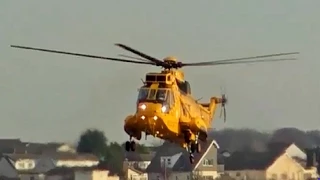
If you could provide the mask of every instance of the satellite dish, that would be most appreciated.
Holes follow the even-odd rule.
[[[231,155],[232,154],[227,151],[224,151],[220,154],[222,154],[222,156],[226,157],[230,157]]]

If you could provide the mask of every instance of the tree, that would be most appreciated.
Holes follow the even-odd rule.
[[[290,128],[289,127],[285,128],[277,129],[278,130],[274,131],[272,136],[270,140],[272,142],[279,142],[294,143],[299,147],[304,148],[308,148],[313,146],[314,144],[313,139],[309,137],[307,133],[305,132],[296,128]]]
[[[149,148],[143,144],[136,143],[136,147],[135,152],[139,153],[144,154],[150,153],[150,148]],[[121,144],[123,150],[124,149],[125,149],[125,142]]]
[[[97,156],[101,159],[105,158],[106,152],[107,154],[107,139],[104,133],[104,132],[101,131],[96,129],[89,129],[84,132],[81,135],[78,142],[77,148],[77,152],[80,153],[91,153]]]
[[[116,142],[111,142],[108,146],[107,150],[106,159],[105,159],[108,166],[108,168],[111,172],[116,174],[121,175],[123,174],[123,169],[124,153],[124,149],[121,145]]]

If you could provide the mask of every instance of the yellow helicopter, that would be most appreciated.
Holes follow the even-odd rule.
[[[124,124],[124,131],[128,134],[130,138],[125,144],[126,151],[135,151],[135,143],[134,139],[141,140],[143,133],[156,137],[178,144],[186,149],[190,154],[190,163],[194,162],[193,152],[201,152],[201,148],[199,140],[205,142],[218,105],[220,103],[224,113],[224,120],[226,120],[226,111],[225,106],[227,99],[224,94],[220,97],[211,97],[209,103],[200,103],[192,97],[190,83],[184,77],[184,73],[179,68],[190,66],[209,66],[248,63],[277,61],[296,60],[295,58],[269,59],[258,59],[287,55],[298,54],[298,52],[281,53],[250,57],[203,62],[189,63],[180,62],[174,57],[168,57],[162,60],[150,56],[123,44],[117,44],[115,45],[141,57],[124,56],[132,59],[113,58],[84,54],[45,49],[22,46],[12,45],[10,47],[64,54],[122,62],[159,66],[163,68],[162,72],[147,73],[142,87],[139,88],[139,92],[136,104],[136,112],[125,119]]]

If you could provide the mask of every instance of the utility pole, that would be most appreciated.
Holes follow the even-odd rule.
[[[25,145],[25,154],[27,154],[27,150],[30,144],[28,143],[26,144]]]
[[[165,157],[163,163],[165,164],[163,165],[164,169],[164,180],[167,180],[167,176],[166,167],[166,159]]]

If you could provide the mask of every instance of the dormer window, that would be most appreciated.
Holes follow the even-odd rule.
[[[28,168],[31,168],[29,169],[33,168],[33,165],[30,161],[28,164]]]
[[[161,166],[163,167],[167,166],[171,166],[172,164],[171,157],[161,157]]]
[[[25,167],[23,162],[19,162],[18,164],[18,168],[24,168]]]

